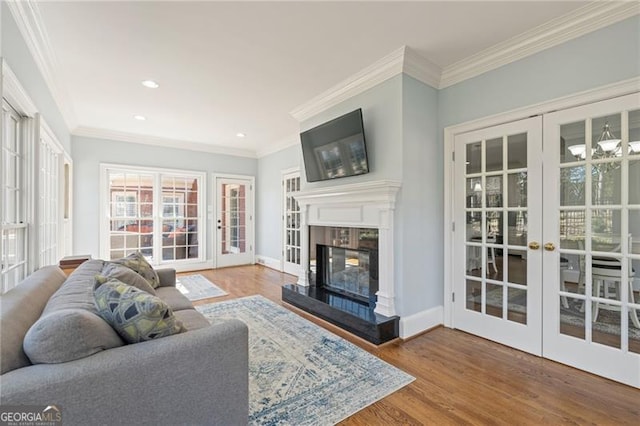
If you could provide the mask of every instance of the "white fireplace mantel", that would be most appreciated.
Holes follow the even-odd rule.
[[[376,181],[312,189],[299,192],[294,196],[300,206],[301,214],[301,247],[303,247],[301,259],[301,273],[297,284],[304,286],[309,286],[309,225],[375,228],[379,230],[378,252],[379,256],[379,287],[375,312],[388,317],[395,316],[394,244],[394,213],[396,197],[402,183],[395,181],[381,180]]]

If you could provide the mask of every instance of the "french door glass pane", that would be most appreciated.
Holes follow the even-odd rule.
[[[486,172],[499,171],[503,169],[503,152],[502,148],[503,142],[502,138],[496,138],[498,139],[486,140]]]
[[[522,289],[510,287],[508,289],[508,308],[507,319],[516,322],[523,324],[527,324],[527,291]]]
[[[577,166],[575,167],[569,167],[561,169],[560,194],[561,198],[560,203],[561,206],[585,206],[585,193],[586,171],[586,166]]]
[[[629,185],[628,192],[628,201],[629,205],[634,205],[640,207],[640,184],[636,184],[640,181],[640,160],[633,160],[629,162],[629,182],[637,183]]]
[[[577,249],[580,247],[584,248],[585,234],[585,210],[560,210],[560,248],[565,249]]]
[[[524,134],[511,135],[507,137],[508,149],[508,169],[510,170],[523,168],[527,168],[527,136],[525,132]],[[526,196],[526,190],[524,192]]]
[[[560,333],[566,335],[574,337],[582,340],[586,339],[585,318],[584,301],[583,299],[560,296],[560,316]]]
[[[586,158],[586,140],[585,121],[576,122],[565,124],[560,126],[560,132],[561,136],[560,143],[560,162],[563,163],[573,162],[583,160]]]
[[[508,174],[508,207],[527,207],[527,172],[519,172],[517,173],[512,173]]]
[[[221,254],[236,254],[247,252],[246,241],[246,226],[247,222],[246,217],[246,185],[233,183],[223,183],[221,189],[223,194],[221,202],[220,222],[221,230]]]
[[[482,155],[481,146],[481,142],[476,142],[466,145],[466,174],[473,174],[481,172],[481,161]]]
[[[592,165],[592,203],[595,205],[609,205],[613,204],[617,205],[621,204],[621,161],[615,161]]]

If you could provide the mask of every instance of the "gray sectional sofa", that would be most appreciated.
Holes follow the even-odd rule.
[[[94,277],[106,264],[100,260],[92,260],[83,264],[67,278],[60,268],[54,266],[41,268],[16,287],[0,297],[0,405],[55,405],[61,409],[64,424],[73,425],[115,424],[120,425],[168,424],[246,425],[248,417],[248,328],[242,321],[231,320],[211,325],[175,287],[175,271],[170,269],[158,270],[160,284],[155,293],[170,306],[188,331],[166,337],[134,344],[102,343],[97,336],[102,335],[100,317],[94,318],[86,299],[93,290]],[[51,306],[66,286],[65,305],[56,315],[60,316],[78,309],[88,309],[87,317],[78,328],[71,323],[61,325],[62,336],[51,351],[81,343],[95,348],[95,352],[77,359],[56,363],[33,363],[22,348],[26,334],[45,312],[40,323],[50,326]],[[87,332],[86,327],[96,326],[96,333]],[[48,362],[46,350],[43,359]]]

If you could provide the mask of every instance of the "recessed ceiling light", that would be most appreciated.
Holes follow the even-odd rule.
[[[246,134],[241,132],[239,132],[235,135],[239,138],[243,138],[246,137]]]
[[[150,88],[154,89],[159,87],[159,85],[156,81],[150,80],[145,80],[141,82],[142,85],[148,88]]]
[[[137,120],[144,121],[146,120],[146,117],[141,115],[134,115],[133,118]]]

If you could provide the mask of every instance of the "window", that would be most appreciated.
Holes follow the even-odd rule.
[[[61,173],[61,158],[62,150],[56,142],[51,133],[44,125],[40,137],[38,162],[39,166],[39,184],[38,188],[39,196],[38,212],[39,236],[38,242],[39,254],[39,267],[56,264],[64,252],[61,234],[61,218],[62,208],[59,197],[63,177]]]
[[[283,199],[284,203],[283,210],[283,222],[284,236],[283,241],[284,245],[283,250],[284,260],[283,271],[295,275],[299,273],[301,258],[301,234],[300,229],[301,217],[300,206],[294,197],[300,189],[300,171],[287,172],[283,172],[283,178],[282,182],[283,188]]]
[[[178,172],[145,168],[126,168],[122,166],[103,166],[107,184],[105,198],[110,205],[107,209],[109,216],[106,225],[108,229],[108,239],[101,245],[106,248],[103,257],[110,259],[117,259],[136,251],[141,251],[152,264],[192,260],[201,260],[202,222],[201,217],[201,184],[204,180],[204,174],[196,172]]]
[[[3,99],[2,110],[3,128],[1,153],[2,171],[0,179],[2,192],[2,203],[1,232],[2,238],[0,252],[0,279],[2,286],[2,292],[9,290],[25,277],[28,272],[27,253],[27,232],[28,226],[26,214],[25,195],[26,190],[25,129],[25,119]]]
[[[63,197],[71,202],[70,185],[64,186],[64,163],[71,167],[71,161],[27,94],[14,74],[4,62],[0,61],[3,81],[2,116],[0,151],[0,291],[4,292],[16,286],[26,275],[43,266],[57,263],[60,257],[71,252],[71,229],[70,212],[65,218]]]

